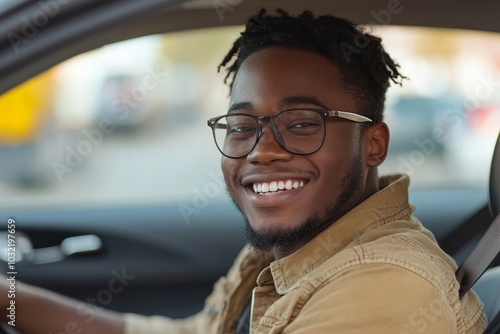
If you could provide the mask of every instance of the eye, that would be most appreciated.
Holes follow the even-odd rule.
[[[302,119],[297,119],[290,122],[286,127],[286,132],[290,135],[301,136],[311,136],[316,135],[323,132],[323,125],[322,120],[307,118],[300,118]]]
[[[318,121],[298,121],[291,124],[290,128],[294,128],[296,129],[300,128],[304,128],[316,126],[321,125],[316,122]]]
[[[256,130],[257,129],[253,126],[245,125],[235,125],[233,126],[232,126],[228,129],[230,134],[237,133],[242,133],[255,132]]]
[[[233,135],[244,134],[249,135],[255,133],[257,130],[257,125],[254,119],[245,115],[233,115],[227,117],[227,135]]]
[[[310,133],[318,130],[318,128],[323,127],[323,120],[320,114],[309,110],[291,110],[282,113],[279,117],[279,127],[285,129],[290,132],[300,134],[306,133]]]

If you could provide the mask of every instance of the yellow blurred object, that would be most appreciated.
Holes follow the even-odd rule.
[[[39,75],[19,86],[0,96],[0,145],[5,144],[9,145],[14,144],[22,144],[36,141],[40,133],[40,128],[48,116],[50,107],[52,102],[52,96],[54,80],[53,71],[48,71]]]

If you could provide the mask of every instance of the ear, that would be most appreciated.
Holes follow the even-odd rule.
[[[368,167],[376,167],[380,165],[385,159],[387,155],[388,151],[389,139],[390,138],[389,131],[387,124],[383,122],[379,122],[379,123],[372,125],[367,129],[366,129],[364,134],[364,138],[366,157],[366,162]]]

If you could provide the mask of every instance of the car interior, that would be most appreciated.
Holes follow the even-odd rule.
[[[497,141],[495,150],[493,154],[490,177],[489,206],[492,215],[495,219],[492,224],[485,233],[474,250],[462,263],[457,271],[457,279],[462,283],[460,271],[466,264],[470,270],[474,266],[473,262],[479,263],[484,258],[489,258],[479,273],[477,282],[473,281],[469,283],[480,298],[484,305],[484,310],[490,322],[491,329],[491,333],[498,332],[499,328],[498,321],[500,314],[500,304],[499,300],[500,292],[500,267],[495,267],[487,269],[494,260],[500,253],[500,247],[498,244],[498,236],[500,228],[500,202],[498,196],[498,180],[500,172],[500,134]],[[479,250],[481,242],[484,242],[484,248]],[[487,253],[491,250],[491,255]]]
[[[284,0],[121,0],[26,0],[0,3],[0,251],[1,274],[7,273],[7,220],[15,220],[17,279],[76,299],[116,311],[183,318],[200,310],[215,281],[226,272],[245,243],[242,216],[228,198],[220,169],[220,157],[205,121],[210,117],[226,113],[228,89],[223,83],[225,72],[217,73],[217,66],[241,30],[246,18],[264,8],[299,13],[307,8],[316,14],[330,13],[367,25],[381,36],[411,79],[401,87],[392,87],[388,94],[386,120],[391,130],[390,156],[381,173],[405,172],[411,175],[410,198],[420,221],[433,232],[439,244],[460,265],[474,249],[500,211],[500,29],[499,1],[460,2],[448,0],[431,3],[407,0],[288,1]],[[498,256],[472,288],[479,296],[490,321],[500,312],[500,260]],[[106,293],[106,285],[116,272],[129,275],[130,283],[119,293]],[[433,134],[441,128],[447,139],[439,141]]]

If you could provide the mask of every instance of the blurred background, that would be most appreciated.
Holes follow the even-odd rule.
[[[243,27],[207,29],[144,37],[103,47],[73,58],[51,69],[0,97],[0,210],[60,207],[75,208],[193,202],[197,198],[210,198],[211,202],[229,201],[221,182],[220,155],[213,142],[206,119],[226,112],[229,89],[222,83],[226,73],[217,73],[217,67]],[[382,173],[402,172],[410,174],[412,189],[439,188],[477,188],[486,189],[492,152],[500,127],[500,35],[470,31],[403,27],[373,27],[375,33],[381,36],[388,51],[400,63],[403,74],[409,78],[402,86],[391,86],[386,103],[386,119],[391,131],[390,155],[381,169]]]

